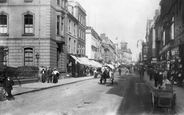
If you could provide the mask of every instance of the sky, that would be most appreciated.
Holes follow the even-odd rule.
[[[122,41],[127,42],[128,44],[128,48],[130,48],[132,52],[133,58],[134,59],[139,51],[137,48],[137,41],[141,39],[145,41],[146,29],[146,25],[147,19],[152,19],[155,14],[155,10],[159,8],[159,4],[160,0],[75,0],[79,2],[81,6],[85,9],[87,15],[86,20],[86,22],[87,26],[91,26],[98,34],[105,33],[108,38],[112,40],[113,43],[118,43]]]

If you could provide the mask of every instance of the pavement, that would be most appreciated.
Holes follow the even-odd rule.
[[[173,88],[176,95],[176,105],[175,110],[178,115],[184,115],[184,87],[181,87],[174,85]],[[145,72],[144,79],[150,87],[152,90],[154,87],[154,80],[150,81],[149,77]]]
[[[94,76],[84,76],[86,77],[72,78],[74,77],[64,79],[60,79],[59,78],[58,83],[50,83],[44,82],[46,83],[39,82],[29,83],[18,85],[14,85],[13,88],[12,93],[14,96],[24,94],[38,91],[51,88],[65,85],[74,83],[81,82],[87,80],[94,79]]]

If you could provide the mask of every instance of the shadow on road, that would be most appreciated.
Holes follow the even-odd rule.
[[[123,98],[118,109],[118,115],[137,115],[150,114],[152,113],[151,100],[150,89],[144,81],[144,80],[137,77],[130,75],[126,75],[128,76],[119,77],[121,76],[117,77],[116,83],[117,81],[117,85],[113,85],[113,87],[106,93],[108,94],[112,94],[120,96]]]

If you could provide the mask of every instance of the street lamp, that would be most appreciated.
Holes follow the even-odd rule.
[[[37,63],[37,67],[39,67],[39,62],[40,54],[38,52],[36,55]]]

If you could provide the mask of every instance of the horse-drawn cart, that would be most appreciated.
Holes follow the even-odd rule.
[[[169,88],[163,89],[153,89],[151,92],[151,100],[153,108],[153,113],[156,109],[157,108],[166,108],[168,113],[170,113],[174,111],[176,103],[176,94],[175,94],[173,89],[171,85],[173,84],[167,84],[167,86],[165,86]]]

